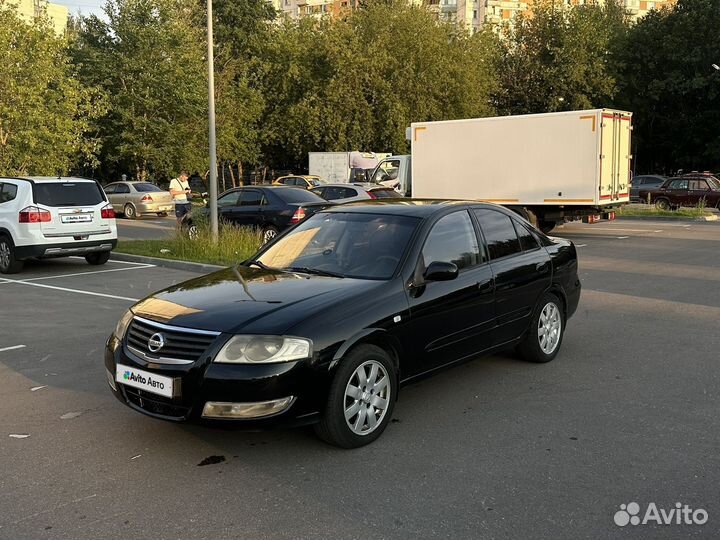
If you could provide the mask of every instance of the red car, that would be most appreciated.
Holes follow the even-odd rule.
[[[700,175],[695,177],[687,176],[672,178],[665,181],[659,188],[650,190],[645,193],[640,192],[640,198],[649,196],[651,201],[660,209],[672,209],[682,207],[696,207],[704,200],[705,207],[715,207],[720,209],[720,180],[710,175]]]

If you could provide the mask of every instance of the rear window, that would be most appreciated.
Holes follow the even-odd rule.
[[[50,183],[44,182],[34,184],[33,189],[35,202],[41,204],[54,207],[71,206],[93,206],[105,201],[104,197],[99,186],[94,182],[56,182]]]
[[[291,188],[283,189],[274,190],[274,193],[286,203],[325,202],[325,200],[313,193],[303,189]]]
[[[136,191],[141,192],[159,192],[164,191],[159,187],[151,183],[136,183],[133,184]]]
[[[402,197],[398,192],[390,188],[385,189],[381,189],[369,190],[373,195],[379,199],[388,198],[400,198]]]

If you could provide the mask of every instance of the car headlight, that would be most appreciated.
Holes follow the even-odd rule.
[[[226,363],[251,364],[284,362],[312,357],[312,341],[297,337],[240,335],[232,338],[226,343],[215,358],[214,363]]]
[[[114,330],[114,334],[118,339],[122,340],[124,336],[126,331],[132,320],[134,315],[132,311],[127,310],[118,322]]]

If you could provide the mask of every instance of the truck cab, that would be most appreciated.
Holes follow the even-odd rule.
[[[410,155],[397,155],[385,158],[380,161],[373,171],[370,178],[371,182],[378,183],[394,189],[404,196],[411,197],[411,190],[412,164]]]

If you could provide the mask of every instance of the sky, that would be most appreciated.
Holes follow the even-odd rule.
[[[104,0],[50,0],[54,3],[66,6],[69,8],[70,14],[75,15],[79,11],[84,15],[89,15],[94,14],[104,18],[102,7]]]

